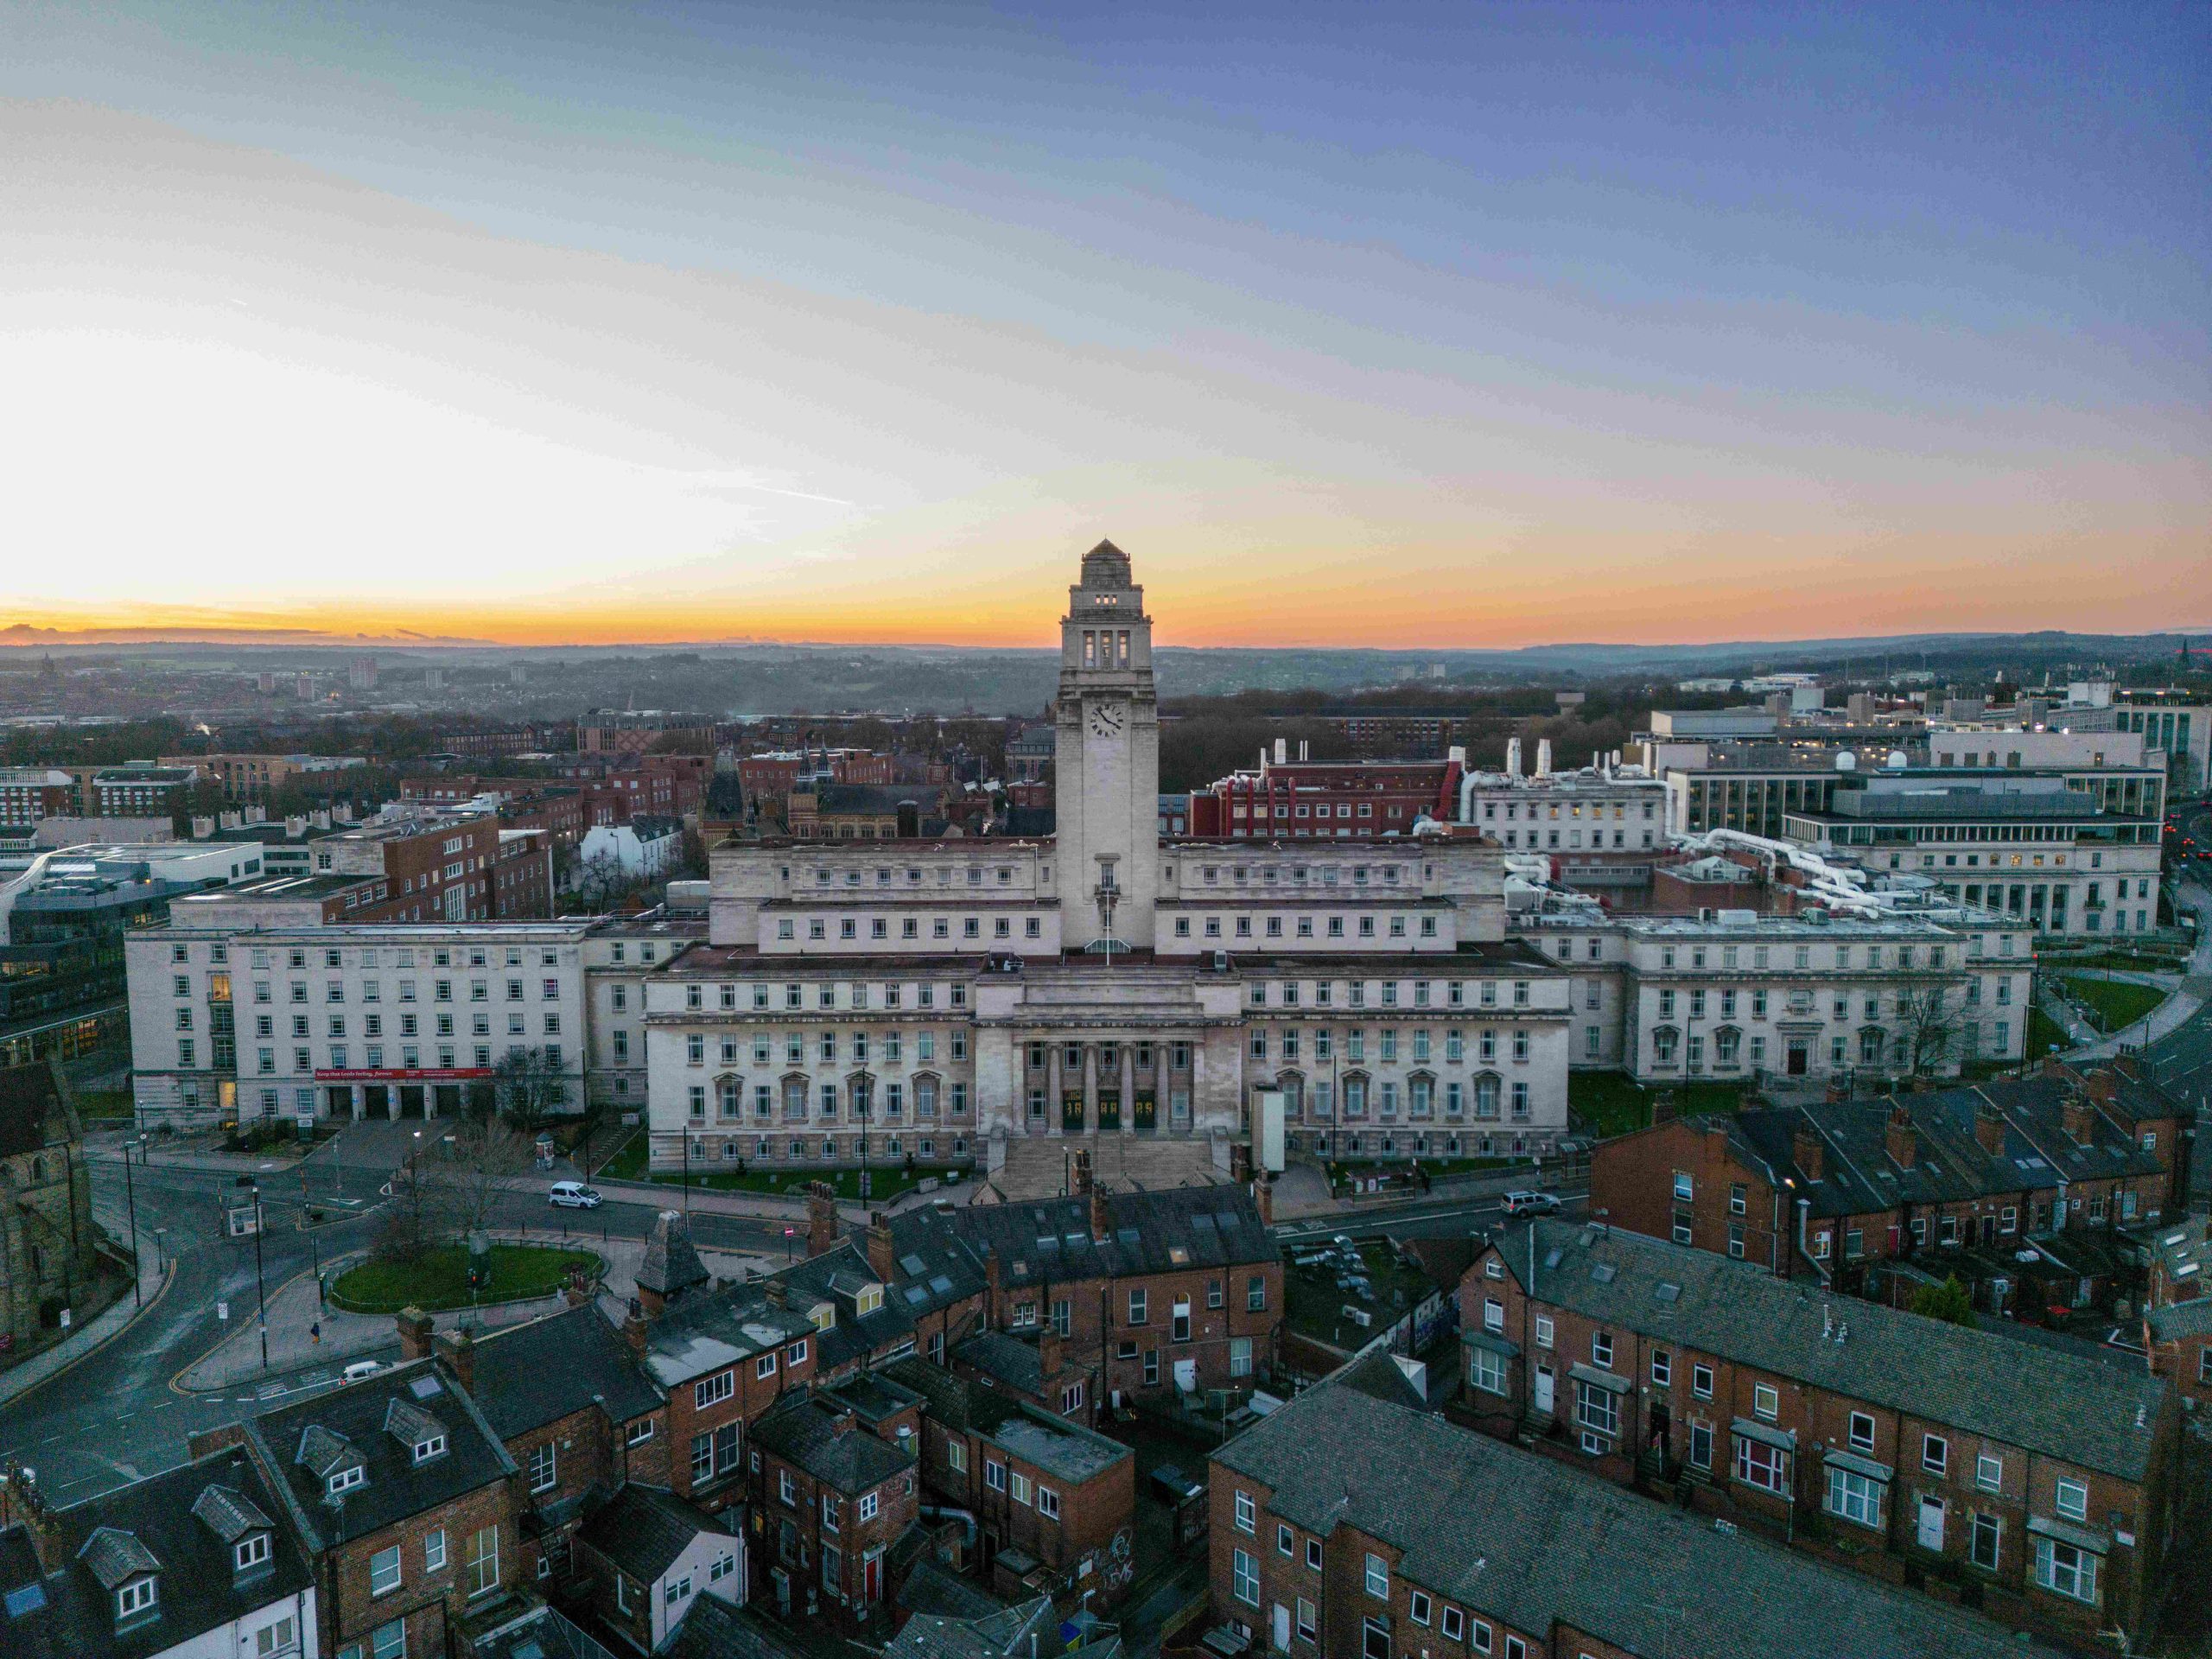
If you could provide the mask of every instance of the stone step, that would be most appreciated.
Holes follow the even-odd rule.
[[[1090,1154],[1095,1182],[1106,1191],[1152,1190],[1183,1185],[1214,1184],[1226,1179],[1226,1172],[1217,1169],[1215,1150],[1210,1140],[1107,1135],[1016,1137],[1007,1140],[1003,1161],[991,1174],[991,1183],[1009,1200],[1059,1196],[1065,1189],[1070,1154],[1080,1149]]]

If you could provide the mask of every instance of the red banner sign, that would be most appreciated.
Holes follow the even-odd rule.
[[[489,1068],[452,1069],[322,1069],[313,1073],[318,1083],[395,1083],[448,1082],[487,1078],[494,1075]]]

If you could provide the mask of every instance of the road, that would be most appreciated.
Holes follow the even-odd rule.
[[[2212,1103],[2212,999],[2190,1020],[2140,1052],[2155,1080],[2203,1109]],[[2177,889],[2180,905],[2197,912],[2201,948],[2191,967],[2191,989],[2207,990],[2207,956],[2212,953],[2212,861],[2191,860]],[[2191,1169],[2191,1190],[2200,1199],[2212,1193],[2212,1115],[2199,1132]],[[2176,810],[2184,833],[2193,837],[2199,849],[2212,849],[2212,804],[2190,801]]]
[[[131,1172],[139,1229],[150,1240],[157,1230],[175,1274],[151,1306],[107,1344],[0,1408],[0,1459],[11,1456],[37,1469],[46,1490],[69,1503],[183,1461],[189,1435],[238,1419],[260,1402],[327,1387],[336,1380],[334,1363],[272,1374],[253,1389],[194,1396],[173,1387],[172,1379],[255,1318],[257,1275],[253,1240],[218,1237],[218,1201],[238,1186],[233,1173],[172,1167],[158,1162]],[[385,1167],[336,1166],[320,1155],[299,1171],[272,1171],[263,1176],[267,1230],[263,1237],[260,1281],[268,1293],[323,1261],[365,1248],[374,1236]],[[501,1200],[498,1224],[534,1231],[567,1218],[571,1233],[635,1238],[647,1235],[661,1204],[611,1201],[588,1215],[549,1212],[540,1194],[530,1192]],[[784,1223],[699,1213],[691,1220],[694,1239],[704,1247],[761,1252],[785,1247]],[[124,1166],[111,1158],[92,1163],[96,1217],[119,1237],[127,1231]],[[297,1224],[308,1203],[347,1217],[303,1233]],[[228,1322],[218,1319],[218,1304],[227,1304]]]

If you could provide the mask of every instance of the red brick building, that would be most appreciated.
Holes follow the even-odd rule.
[[[1014,1599],[1041,1593],[1072,1599],[1085,1587],[1096,1591],[1091,1605],[1109,1603],[1128,1586],[1132,1574],[1136,1501],[1135,1455],[1129,1447],[1029,1402],[917,1359],[894,1361],[877,1379],[894,1385],[919,1404],[920,1477],[931,1495],[976,1517],[980,1565],[995,1574],[1000,1592]]]
[[[893,1595],[889,1550],[919,1517],[920,1492],[912,1425],[905,1437],[873,1433],[852,1405],[833,1394],[819,1397],[798,1396],[760,1418],[751,1431],[760,1544],[756,1575],[785,1575],[795,1608],[803,1605],[834,1622],[861,1623]]]
[[[1384,1355],[1346,1367],[1220,1447],[1210,1462],[1209,1618],[1250,1634],[1256,1648],[1306,1659],[1646,1659],[1662,1655],[1880,1656],[1882,1659],[1991,1659],[2050,1653],[1983,1619],[1877,1581],[1839,1573],[1747,1532],[1716,1530],[1543,1458],[1450,1424],[1408,1402]]]
[[[2204,1280],[2212,1270],[2212,1223],[2191,1215],[2158,1233],[2152,1251],[2148,1289],[2143,1317],[2150,1368],[2201,1411],[2212,1401],[2212,1293]]]
[[[2181,1419],[2177,1396],[2162,1381],[2092,1357],[1787,1284],[1751,1264],[1630,1233],[1542,1220],[1505,1230],[1477,1259],[1460,1288],[1465,1419],[1487,1433],[1533,1443],[1601,1477],[1761,1529],[1842,1564],[1914,1583],[1929,1576],[1967,1587],[1977,1602],[2005,1623],[2084,1637],[2104,1628],[2143,1631],[2156,1611],[2155,1576],[2169,1534]]]
[[[1256,771],[1236,772],[1190,796],[1187,834],[1199,839],[1351,837],[1408,832],[1421,817],[1452,823],[1457,817],[1459,782],[1465,768],[1459,760],[1421,761],[1287,762],[1264,760]]]
[[[348,914],[350,921],[430,922],[489,919],[494,913],[494,872],[499,860],[499,821],[490,813],[461,817],[427,813],[365,823],[317,841],[314,854],[317,874],[382,878],[386,891],[381,899]]]
[[[2185,1185],[2194,1113],[2124,1062],[2085,1072],[2054,1066],[2040,1075],[1875,1100],[1840,1101],[1672,1121],[1602,1143],[1592,1157],[1591,1208],[1616,1226],[1756,1262],[1780,1275],[1834,1281],[1858,1289],[1882,1262],[1915,1261],[1941,1251],[1979,1246],[2009,1251],[2028,1238],[2148,1223],[2171,1211]]]

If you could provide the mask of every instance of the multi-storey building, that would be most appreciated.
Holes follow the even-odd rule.
[[[1979,1618],[1870,1580],[1854,1580],[1745,1531],[1717,1529],[1527,1451],[1453,1425],[1414,1404],[1388,1355],[1361,1360],[1302,1394],[1215,1452],[1210,1466],[1210,1613],[1271,1651],[1304,1659],[1428,1655],[1433,1659],[1602,1659],[1702,1653],[1882,1656],[1886,1659],[1989,1659],[2055,1653]]]
[[[1823,854],[1840,854],[1875,872],[1903,871],[1934,880],[1951,897],[2024,920],[2037,932],[2056,936],[2145,932],[2156,925],[2164,779],[2163,768],[2107,768],[2074,779],[2054,772],[2018,773],[1965,769],[1887,772],[1845,779],[1821,808],[1784,812],[1781,836]]]
[[[2004,915],[1945,903],[1859,917],[1813,909],[1789,917],[1724,911],[1710,918],[1616,916],[1587,901],[1567,899],[1516,913],[1514,927],[1532,954],[1569,981],[1567,1052],[1571,1065],[1624,1070],[1641,1081],[1836,1076],[1861,1071],[1891,1076],[1955,1076],[1968,1060],[2017,1060],[2024,1055],[2034,965],[2029,926]]]
[[[1421,819],[1448,823],[1456,814],[1464,766],[1464,751],[1440,760],[1322,762],[1285,759],[1286,741],[1279,741],[1272,760],[1263,756],[1256,770],[1237,772],[1191,795],[1186,833],[1193,839],[1311,839],[1408,833]]]
[[[2212,1296],[2204,1281],[2208,1268],[2212,1268],[2212,1225],[2201,1216],[2181,1215],[2158,1236],[2151,1256],[2150,1283],[2142,1313],[2150,1370],[2165,1379],[2196,1411],[2202,1411],[2212,1399]]]
[[[488,1078],[501,1058],[519,1052],[565,1079],[572,1109],[581,1109],[587,1039],[583,945],[592,923],[495,923],[431,926],[274,923],[257,913],[250,890],[232,904],[213,903],[127,939],[135,1091],[139,1122],[188,1124],[238,1117],[452,1115],[467,1084]]]
[[[92,1217],[91,1182],[73,1100],[57,1060],[0,1069],[0,1181],[4,1181],[9,1202],[0,1212],[0,1352],[21,1349],[61,1327],[77,1295],[94,1280],[98,1235]]]
[[[0,1645],[14,1659],[316,1659],[318,1646],[318,1590],[290,1513],[262,1471],[235,1449],[207,1456],[64,1509],[48,1505],[31,1471],[10,1465],[0,1483]]]
[[[2139,1224],[2179,1212],[2185,1200],[2193,1112],[2123,1062],[2083,1073],[2052,1063],[2041,1075],[1873,1100],[1831,1100],[1666,1122],[1602,1144],[1592,1156],[1590,1200],[1615,1226],[1762,1264],[1780,1275],[1823,1279],[1859,1288],[1869,1266],[1916,1259],[1926,1270],[1947,1272],[1942,1251],[1972,1246],[2018,1251],[2033,1240]]]
[[[1624,1231],[1541,1221],[1506,1229],[1477,1257],[1459,1290],[1465,1409],[1479,1427],[1504,1437],[1525,1436],[1608,1479],[1663,1483],[1678,1500],[1762,1529],[1861,1570],[1901,1566],[1974,1586],[1984,1606],[2012,1624],[2055,1626],[2077,1636],[2144,1630],[2158,1609],[2152,1583],[2169,1539],[2181,1413],[2164,1382],[2104,1360],[1785,1283],[1757,1265]]]
[[[747,841],[712,849],[709,941],[645,988],[654,1167],[696,1158],[856,1162],[862,1143],[982,1150],[1003,1191],[1058,1192],[1071,1141],[1111,1181],[1141,1162],[1151,1182],[1223,1172],[1260,1090],[1283,1090],[1313,1133],[1358,1135],[1361,1150],[1409,1156],[1489,1124],[1526,1153],[1547,1147],[1566,1128],[1563,985],[1503,938],[1503,873],[1497,843],[1464,830],[1243,842],[1161,841],[1158,833],[1158,728],[1148,618],[1125,554],[1104,543],[1086,556],[1063,624],[1053,838],[899,842]],[[1472,1058],[1488,1043],[1497,1054],[1487,1075]]]
[[[73,816],[78,812],[78,791],[69,773],[56,769],[35,767],[0,768],[0,825],[10,829],[30,825],[48,817]]]
[[[366,767],[371,763],[365,757],[266,753],[216,753],[200,755],[162,757],[159,764],[165,767],[194,768],[221,785],[226,798],[235,803],[264,803],[289,783],[300,778],[315,778],[327,784],[347,770]]]
[[[760,1554],[780,1603],[829,1620],[861,1622],[893,1594],[890,1549],[917,1521],[921,1503],[915,1437],[880,1436],[863,1425],[855,1407],[833,1389],[818,1396],[793,1395],[751,1425],[756,1510],[762,1537]]]
[[[321,1635],[317,1650],[343,1659],[455,1651],[467,1621],[499,1605],[519,1586],[518,1468],[453,1373],[435,1360],[418,1360],[195,1438],[194,1452],[241,1444],[305,1544],[312,1566]]]
[[[314,861],[316,874],[380,879],[384,893],[360,919],[411,923],[487,919],[493,912],[493,873],[500,856],[500,824],[494,814],[403,810],[328,836],[315,844]]]
[[[193,765],[160,766],[150,763],[131,763],[124,766],[92,771],[82,789],[84,806],[93,815],[106,817],[172,817],[182,810],[200,775]]]
[[[1608,766],[1550,771],[1548,754],[1534,775],[1520,773],[1518,738],[1510,741],[1508,764],[1503,772],[1469,772],[1461,782],[1456,818],[1503,843],[1509,854],[1540,852],[1551,862],[1556,879],[1580,890],[1601,891],[1649,882],[1656,860],[1669,849],[1665,784],[1637,768]]]

